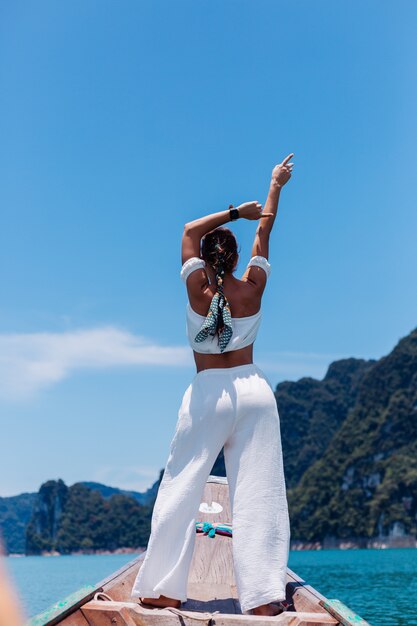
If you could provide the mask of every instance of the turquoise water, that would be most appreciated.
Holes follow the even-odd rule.
[[[339,599],[374,626],[417,626],[417,549],[400,549],[291,551],[288,566],[326,597]],[[5,559],[8,570],[17,588],[27,615],[32,616],[42,611],[58,600],[87,584],[95,584],[138,555],[89,555],[54,557],[26,557]]]
[[[356,549],[350,550],[294,551],[290,553],[289,567],[326,597],[339,599],[366,620],[373,626],[417,626],[417,549],[400,548],[402,549]]]

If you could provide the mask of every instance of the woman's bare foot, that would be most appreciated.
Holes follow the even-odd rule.
[[[154,606],[163,608],[168,607],[180,608],[181,604],[181,600],[174,599],[163,595],[161,595],[157,598],[147,598],[143,597],[139,598],[142,603]]]
[[[279,606],[279,604],[270,603],[262,605],[252,609],[252,614],[254,615],[273,616],[278,615],[283,612],[283,608]]]

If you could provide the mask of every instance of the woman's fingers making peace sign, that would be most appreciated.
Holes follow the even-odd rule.
[[[282,162],[275,166],[272,172],[272,176],[271,185],[281,187],[287,182],[291,176],[292,168],[294,164],[290,160],[295,154],[291,153],[284,158]],[[244,203],[238,206],[240,217],[251,220],[258,220],[264,217],[275,216],[276,212],[263,212],[261,204],[257,201],[253,201]],[[233,208],[233,205],[229,205],[229,208]]]
[[[242,204],[237,207],[239,210],[239,216],[246,219],[251,220],[257,220],[263,217],[272,216],[275,214],[269,212],[264,214],[262,210],[262,205],[257,201],[253,201],[251,202],[247,202]]]
[[[288,181],[291,176],[292,170],[294,163],[289,163],[290,159],[294,156],[294,153],[290,153],[287,157],[284,158],[282,162],[275,166],[272,172],[272,183],[277,186],[282,186]]]
[[[294,155],[294,153],[290,153],[287,157],[284,158],[281,164],[283,166],[290,165],[294,165],[292,164],[288,164],[288,162]]]

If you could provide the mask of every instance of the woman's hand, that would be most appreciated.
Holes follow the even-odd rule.
[[[273,213],[266,213],[262,212],[262,205],[257,201],[253,201],[251,202],[247,202],[240,205],[236,208],[239,210],[239,217],[244,218],[250,220],[257,220],[263,217],[274,215]]]
[[[287,163],[294,155],[294,153],[291,153],[279,164],[275,166],[272,172],[272,176],[271,183],[275,186],[281,187],[287,183],[291,176],[292,168],[295,163]]]

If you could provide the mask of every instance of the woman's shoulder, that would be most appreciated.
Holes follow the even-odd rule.
[[[216,292],[216,289],[211,285],[210,285],[203,290],[199,296],[200,297],[193,296],[189,293],[189,303],[192,310],[200,315],[206,316],[211,303],[212,299]]]
[[[232,311],[232,316],[237,317],[241,317],[253,315],[259,311],[261,307],[262,295],[263,294],[254,292],[253,288],[249,282],[245,280],[239,280],[239,287],[238,292],[233,299],[229,300]]]

